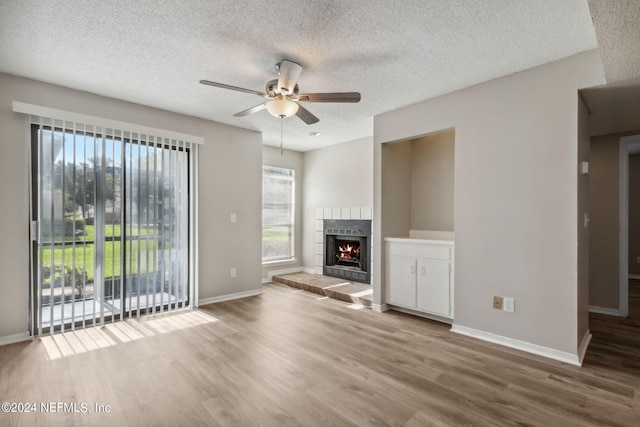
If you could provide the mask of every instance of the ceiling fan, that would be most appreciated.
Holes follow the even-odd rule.
[[[236,117],[243,117],[265,109],[275,117],[284,118],[296,115],[308,125],[316,123],[320,120],[300,104],[300,102],[322,102],[345,103],[356,103],[360,101],[361,97],[360,93],[354,92],[312,93],[300,94],[297,82],[302,70],[302,66],[289,60],[284,59],[275,66],[278,73],[278,78],[267,82],[265,92],[261,92],[206,80],[200,80],[201,84],[258,95],[269,100],[264,103],[235,114]]]

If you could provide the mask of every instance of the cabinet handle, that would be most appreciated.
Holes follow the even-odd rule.
[[[415,274],[416,270],[415,272],[415,266],[413,266],[415,265],[411,266],[411,274]]]
[[[426,269],[423,265],[421,268],[421,274],[424,275],[426,274]]]

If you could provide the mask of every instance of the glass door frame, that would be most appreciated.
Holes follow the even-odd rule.
[[[30,153],[31,166],[30,177],[31,207],[30,211],[31,227],[31,240],[30,245],[31,259],[29,295],[30,305],[29,328],[32,335],[40,335],[119,320],[125,317],[159,311],[191,307],[191,300],[195,289],[193,279],[198,274],[193,271],[195,264],[191,258],[194,254],[192,214],[191,210],[195,206],[192,185],[195,181],[191,169],[192,164],[191,149],[186,143],[182,146],[159,143],[153,143],[154,148],[168,149],[170,153],[182,151],[186,153],[186,170],[184,175],[188,202],[186,214],[186,261],[185,265],[187,281],[181,288],[185,292],[184,298],[173,303],[169,301],[160,307],[152,306],[138,307],[134,310],[128,309],[128,300],[125,296],[127,265],[125,261],[126,242],[133,241],[133,234],[128,237],[126,219],[128,202],[121,203],[120,224],[120,280],[119,287],[120,303],[119,312],[105,313],[105,267],[108,262],[105,258],[106,230],[106,180],[107,168],[106,141],[111,140],[113,144],[121,143],[121,168],[120,194],[124,200],[126,185],[126,147],[129,143],[149,147],[152,143],[119,136],[112,136],[104,129],[100,132],[74,130],[52,125],[32,124],[30,128],[31,132]],[[74,136],[74,169],[77,165],[75,157],[76,144],[75,135],[82,135],[85,139],[90,135],[93,140],[95,157],[94,162],[95,195],[94,214],[94,286],[93,305],[97,300],[99,307],[98,317],[94,308],[93,319],[86,319],[84,313],[81,320],[76,320],[74,315],[68,323],[63,315],[60,322],[43,327],[42,310],[42,274],[39,256],[41,252],[42,237],[41,222],[42,216],[40,211],[43,207],[42,192],[42,163],[43,142],[40,137],[43,130],[51,131],[51,142],[58,131],[63,134],[62,150],[65,150],[65,138],[69,132]],[[52,151],[51,173],[53,177],[55,156]],[[62,305],[65,305],[64,282],[61,295]],[[55,246],[53,229],[50,246]],[[51,296],[50,302],[52,311],[55,303]],[[140,230],[136,240],[141,243]],[[75,251],[76,238],[74,234],[73,246]],[[154,234],[154,242],[161,239]],[[54,265],[53,248],[51,265]],[[115,288],[110,296],[114,299]],[[75,302],[75,289],[72,301]],[[65,166],[63,153],[63,172]],[[112,287],[116,277],[112,278]]]

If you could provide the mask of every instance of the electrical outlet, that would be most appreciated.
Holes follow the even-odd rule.
[[[503,304],[503,298],[499,296],[494,296],[493,299],[493,308],[495,309],[502,310]]]
[[[233,278],[237,277],[237,269],[235,268],[231,268],[230,273],[230,277]]]
[[[515,312],[515,298],[505,297],[503,299],[503,311],[513,313]]]

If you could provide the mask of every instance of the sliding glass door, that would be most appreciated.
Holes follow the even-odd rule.
[[[183,147],[171,147],[125,142],[125,212],[123,218],[125,241],[122,260],[125,277],[125,304],[127,316],[140,309],[146,309],[152,312],[183,306],[188,302],[189,211],[189,194],[188,181],[189,151]]]
[[[140,135],[128,135],[120,131],[97,130],[87,127],[73,129],[33,124],[32,132],[32,333],[39,334],[111,321],[139,314],[183,308],[189,304],[189,217],[189,164],[190,148],[188,144]]]

